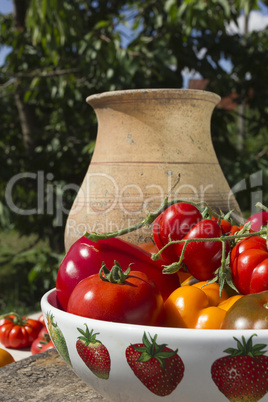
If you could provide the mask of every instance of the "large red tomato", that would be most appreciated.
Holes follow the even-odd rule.
[[[197,222],[201,220],[202,216],[199,210],[193,205],[189,203],[184,202],[180,202],[170,206],[158,216],[153,225],[153,237],[156,245],[160,251],[163,247],[172,240],[181,240]],[[176,250],[176,245],[170,245],[160,254],[166,263],[170,263],[174,262],[178,260],[178,256]]]
[[[163,318],[163,312],[164,306],[163,299],[159,291],[153,282],[149,279],[147,275],[139,271],[132,271],[128,274],[123,272],[120,267],[116,262],[110,272],[116,272],[119,266],[118,273],[112,274],[108,280],[109,275],[103,277],[102,274],[93,275],[84,279],[76,285],[69,299],[67,308],[67,312],[86,317],[102,320],[116,322],[149,325],[160,325]]]
[[[177,274],[167,275],[163,275],[162,270],[163,261],[153,261],[150,253],[135,245],[118,238],[105,239],[94,242],[83,236],[75,242],[65,256],[59,268],[56,281],[57,299],[61,308],[66,311],[69,297],[75,286],[83,279],[91,275],[98,273],[104,261],[107,266],[112,266],[116,259],[122,266],[127,267],[130,263],[132,268],[143,272],[151,279],[152,279],[161,292],[164,300],[181,284]]]
[[[268,252],[266,240],[259,236],[254,237],[249,237],[242,240],[232,249],[230,259],[230,265],[232,272],[233,283],[241,294],[257,293],[263,291],[268,290]]]

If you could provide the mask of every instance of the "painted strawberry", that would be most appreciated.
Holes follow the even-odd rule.
[[[233,348],[229,348],[223,351],[229,354],[229,356],[225,356],[218,359],[212,364],[211,371],[212,379],[222,393],[232,402],[254,402],[260,400],[268,391],[268,357],[263,355],[266,351],[262,350],[268,345],[262,344],[257,344],[253,346],[252,339],[256,334],[251,336],[247,342],[243,336],[241,342],[234,337],[237,343],[237,349]]]
[[[76,344],[76,348],[79,355],[84,362],[91,371],[98,377],[102,379],[108,379],[109,377],[111,362],[109,353],[107,349],[96,337],[99,333],[94,334],[92,329],[90,332],[86,324],[85,323],[86,329],[84,332],[81,328],[77,328],[81,334],[78,338]]]
[[[165,344],[158,345],[156,342],[157,335],[155,335],[153,339],[149,333],[150,341],[145,333],[145,331],[141,343],[128,346],[126,350],[126,358],[129,365],[138,379],[153,393],[159,396],[166,396],[173,392],[182,379],[184,374],[184,365],[182,360],[177,353],[177,349],[174,351]]]

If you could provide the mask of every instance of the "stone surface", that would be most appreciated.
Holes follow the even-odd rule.
[[[100,401],[107,402],[107,400],[81,380],[75,374],[66,364],[59,355],[55,349],[51,349],[46,352],[35,355],[6,366],[0,369],[0,401],[7,401],[18,402],[22,401],[41,402],[59,402],[57,401],[71,402],[80,401],[78,402]]]

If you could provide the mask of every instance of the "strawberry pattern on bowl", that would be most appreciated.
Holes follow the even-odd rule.
[[[57,304],[56,290],[52,289],[42,297],[41,306],[48,330],[54,336],[62,340],[54,345],[61,356],[72,368],[77,375],[108,400],[115,402],[132,402],[143,401],[154,402],[158,400],[192,402],[203,399],[207,402],[241,401],[266,401],[268,394],[268,358],[267,354],[268,336],[267,330],[218,330],[175,328],[116,323],[86,318],[62,311]]]

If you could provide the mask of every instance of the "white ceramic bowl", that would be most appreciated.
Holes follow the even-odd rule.
[[[45,294],[41,301],[41,307],[48,329],[58,351],[67,363],[70,364],[76,374],[98,392],[109,400],[118,402],[157,401],[157,400],[191,402],[201,401],[212,402],[223,402],[227,399],[214,382],[212,378],[211,367],[215,361],[226,356],[225,350],[229,348],[236,348],[237,343],[234,337],[240,340],[244,337],[246,341],[254,334],[252,340],[253,344],[268,344],[268,330],[206,330],[154,327],[115,323],[85,318],[64,312],[57,307],[56,292],[54,288]],[[160,396],[141,382],[146,377],[146,362],[139,363],[140,367],[145,367],[143,374],[138,378],[128,363],[125,351],[133,345],[142,343],[144,332],[148,338],[157,336],[155,341],[158,345],[165,344],[181,358],[174,357],[174,373],[168,376],[172,381],[179,371],[183,372],[180,381],[169,394]],[[97,338],[105,347],[110,358],[109,378],[101,378],[92,372],[79,355],[76,346],[78,338],[81,334],[77,328],[85,330],[86,326],[95,333],[98,333]],[[268,371],[263,364],[260,368],[267,384]],[[232,369],[233,375],[240,375],[235,364]],[[169,389],[168,380],[164,379],[164,389]],[[155,377],[152,381],[152,386],[156,385],[158,381]],[[260,399],[268,401],[268,393]],[[249,384],[247,379],[247,384],[242,384],[242,388]],[[159,364],[155,359],[154,364]],[[161,388],[157,384],[156,389]]]

